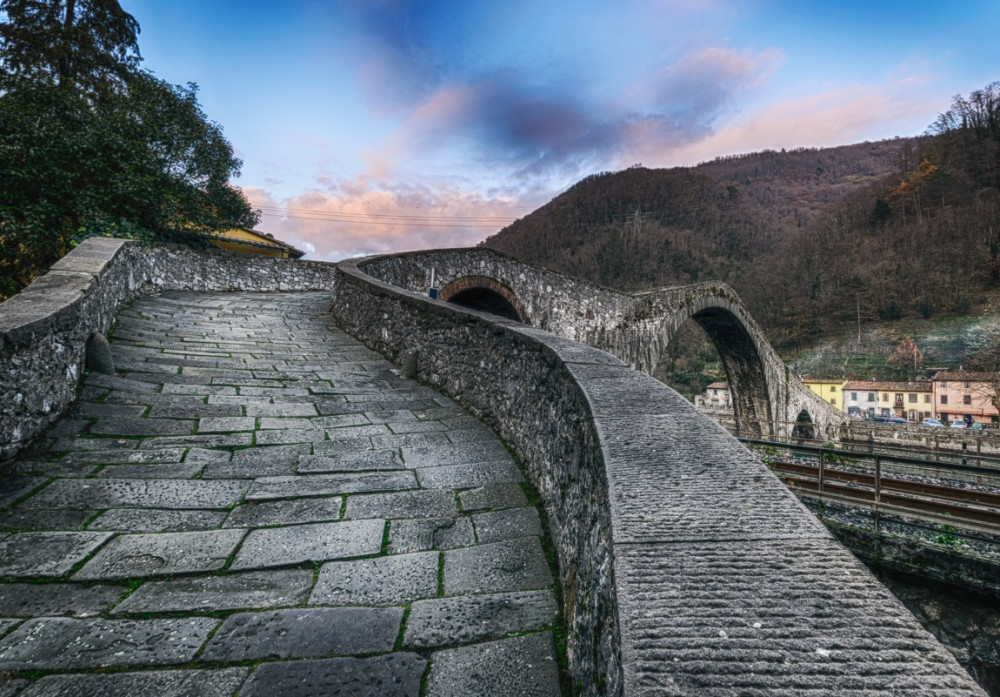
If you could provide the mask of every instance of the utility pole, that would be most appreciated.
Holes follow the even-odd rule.
[[[860,305],[860,299],[858,295],[857,300],[857,316],[858,334],[858,338],[857,343],[860,348],[862,335],[861,330]]]

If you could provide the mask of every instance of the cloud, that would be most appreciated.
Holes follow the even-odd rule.
[[[623,88],[620,93],[596,100],[581,83],[539,84],[526,75],[515,71],[496,72],[474,81],[441,86],[413,109],[382,151],[383,161],[422,157],[429,153],[453,150],[484,167],[505,166],[515,182],[554,176],[571,178],[620,161],[624,154],[646,147],[678,146],[706,137],[732,106],[737,96],[760,87],[781,58],[775,51],[751,53],[716,47],[692,52]]]
[[[265,213],[259,228],[288,243],[308,251],[307,259],[336,260],[348,257],[422,249],[472,246],[530,210],[513,197],[501,195],[491,197],[444,183],[407,184],[380,182],[360,177],[339,182],[325,189],[313,189],[285,199],[277,199],[264,189],[250,187],[243,189],[252,205]]]
[[[837,88],[804,97],[769,104],[716,130],[702,139],[681,145],[664,143],[646,157],[663,165],[693,164],[719,156],[780,148],[837,146],[870,138],[873,131],[881,127],[887,137],[912,131],[901,125],[920,121],[940,108],[940,99],[912,93],[906,87],[910,82],[904,80],[897,84],[863,85]]]

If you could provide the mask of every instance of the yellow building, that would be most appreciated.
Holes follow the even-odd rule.
[[[825,401],[833,406],[843,410],[843,388],[847,381],[840,379],[823,379],[807,377],[801,377],[803,384]]]
[[[224,232],[208,233],[211,243],[216,246],[227,250],[265,255],[273,257],[297,259],[303,256],[304,252],[265,233],[244,228],[233,228]]]

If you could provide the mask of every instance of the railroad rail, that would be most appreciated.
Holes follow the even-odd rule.
[[[876,529],[880,526],[881,513],[889,513],[939,524],[945,524],[992,535],[1000,535],[1000,493],[968,486],[969,480],[992,481],[1000,490],[1000,473],[997,468],[881,453],[865,453],[849,450],[748,439],[742,439],[745,443],[790,451],[794,456],[773,456],[768,460],[770,465],[798,495],[814,499],[870,508],[873,512]],[[909,474],[922,468],[932,470],[934,474],[924,478],[936,481],[917,481],[903,477],[892,467]],[[966,482],[967,486],[957,486],[947,481]],[[851,458],[848,465],[841,464],[844,458]]]

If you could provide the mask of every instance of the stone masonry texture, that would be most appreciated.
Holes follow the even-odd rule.
[[[559,560],[571,681],[583,695],[796,695],[944,695],[983,694],[953,658],[860,563],[854,560],[761,462],[721,428],[670,389],[603,352],[517,322],[431,300],[408,284],[422,271],[411,255],[341,263],[335,311],[342,325],[373,348],[395,360],[416,356],[416,375],[481,416],[516,453],[542,496]],[[433,664],[427,686],[432,694],[459,694],[469,670],[492,676],[493,663],[477,664],[481,649],[442,652],[442,661]],[[481,585],[480,593],[501,594],[509,589],[489,587],[490,573],[470,578],[457,567],[445,577],[445,590]],[[431,253],[440,275],[472,275],[467,265],[476,259],[479,275],[502,262],[472,255],[461,269],[451,271],[444,256]],[[487,540],[517,518],[508,513],[472,519]],[[540,324],[531,298],[521,298],[532,325]],[[520,569],[531,563],[525,549],[516,556]],[[499,569],[515,571],[504,559],[497,547]],[[516,539],[481,544],[487,547],[517,543]],[[409,455],[421,475],[419,453]],[[470,558],[460,549],[456,562]]]
[[[0,472],[0,543],[6,570],[0,576],[0,695],[505,695],[514,694],[647,695],[982,695],[951,656],[742,446],[665,386],[644,375],[678,323],[691,316],[724,346],[722,359],[740,387],[743,422],[764,431],[804,405],[824,429],[823,408],[801,396],[730,289],[714,283],[629,296],[582,283],[486,250],[446,250],[324,265],[176,249],[106,239],[88,241],[0,310],[0,457],[21,453]],[[429,267],[446,283],[502,289],[526,324],[430,300],[424,294]],[[116,374],[84,373],[84,347],[91,334],[107,334]],[[555,650],[565,630],[568,667],[560,679]]]
[[[474,417],[440,393],[396,375],[391,364],[333,326],[330,293],[169,293],[139,299],[121,311],[109,334],[117,375],[85,374],[79,398],[63,420],[6,465],[1,480],[8,495],[0,500],[0,684],[24,695],[119,695],[127,697],[355,694],[417,696],[439,650],[483,646],[514,634],[547,639],[527,643],[518,659],[541,666],[556,665],[550,634],[557,627],[554,576],[541,551],[541,527],[520,526],[513,541],[477,541],[472,517],[501,511],[520,520],[539,520],[517,482],[491,496],[481,487],[461,483],[421,485],[418,471],[481,466],[478,453],[488,453],[508,479],[524,480],[503,445]],[[492,546],[515,543],[531,551],[531,573],[504,573],[506,593],[494,599],[446,588],[445,579],[493,574]],[[420,612],[419,636],[404,647],[405,616],[414,602],[467,603],[465,614]],[[217,437],[246,433],[246,441],[173,440],[178,432]],[[558,696],[560,686],[546,675],[539,694]],[[261,444],[261,434],[290,434],[282,444]],[[464,511],[458,503],[468,492],[476,511]],[[480,694],[509,694],[485,683]],[[402,453],[419,447],[411,466]],[[412,440],[426,431],[440,440]]]

